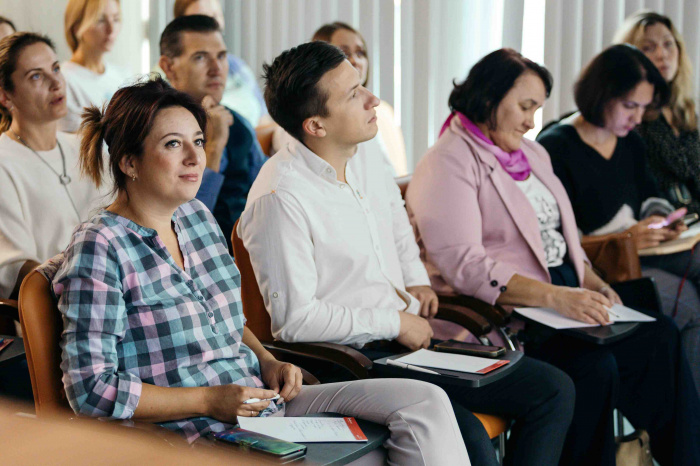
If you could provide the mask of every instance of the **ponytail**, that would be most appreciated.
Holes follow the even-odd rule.
[[[79,129],[79,133],[81,137],[80,152],[80,165],[82,174],[92,179],[96,186],[99,188],[102,182],[103,176],[103,159],[102,152],[104,137],[103,112],[94,105],[86,108],[82,115],[82,122]]]

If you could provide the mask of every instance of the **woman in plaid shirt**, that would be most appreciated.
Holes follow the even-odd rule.
[[[207,117],[200,105],[157,78],[118,90],[103,115],[95,106],[86,110],[82,126],[81,166],[99,187],[103,171],[102,144],[106,142],[110,153],[108,161],[116,196],[115,202],[76,229],[52,285],[63,317],[62,356],[63,381],[74,412],[89,416],[152,421],[179,432],[191,442],[208,433],[229,429],[239,416],[257,416],[277,413],[292,416],[331,411],[388,425],[392,435],[385,445],[390,464],[470,464],[448,397],[439,387],[413,380],[367,380],[302,387],[302,374],[296,366],[277,361],[245,326],[239,291],[240,279],[223,234],[208,209],[194,198],[200,184],[205,161],[203,136]],[[284,402],[242,403],[249,398],[270,398],[279,393]]]

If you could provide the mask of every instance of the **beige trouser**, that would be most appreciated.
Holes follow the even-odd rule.
[[[334,412],[385,425],[390,429],[390,437],[384,445],[387,463],[394,465],[456,465],[471,465],[450,401],[442,389],[426,382],[404,379],[371,379],[302,387],[300,393],[286,405],[285,416],[296,416],[325,412]],[[381,450],[351,464],[384,464]]]

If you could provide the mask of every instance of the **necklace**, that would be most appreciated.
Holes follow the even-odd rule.
[[[31,151],[59,178],[60,183],[64,186],[68,184],[72,181],[66,170],[66,163],[65,156],[59,141],[56,137],[56,142],[61,156],[62,164],[62,173],[59,174],[41,155],[27,144],[14,130],[10,129],[16,139]]]
[[[9,129],[17,140],[18,141],[36,155],[58,178],[60,183],[64,188],[75,211],[80,222],[80,215],[69,191],[67,185],[71,183],[72,179],[67,173],[65,156],[57,136],[56,141],[61,156],[62,164],[62,173],[58,173],[39,153],[32,148],[13,130]]]

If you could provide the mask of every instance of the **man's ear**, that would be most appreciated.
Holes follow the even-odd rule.
[[[326,130],[320,118],[316,117],[310,117],[305,120],[302,124],[302,128],[304,133],[307,137],[322,138],[326,136]]]
[[[164,55],[160,56],[158,64],[165,74],[167,79],[172,83],[174,77],[174,71],[173,67],[174,63],[174,60]]]

